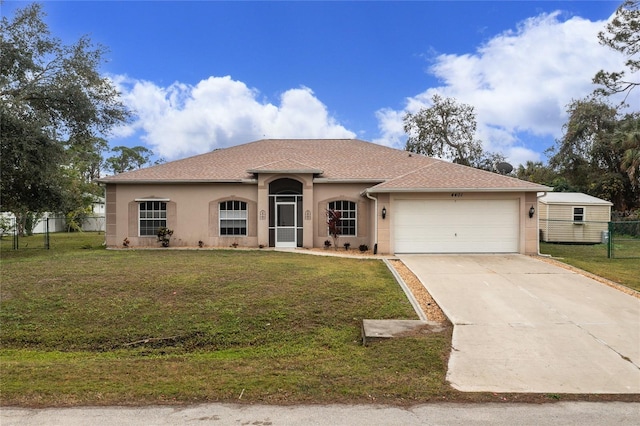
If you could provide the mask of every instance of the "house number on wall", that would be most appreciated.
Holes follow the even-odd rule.
[[[456,198],[464,196],[463,195],[463,193],[451,193],[451,197],[456,197]]]

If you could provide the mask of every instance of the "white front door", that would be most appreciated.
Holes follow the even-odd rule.
[[[297,232],[297,225],[296,221],[297,215],[295,202],[276,202],[275,215],[276,213],[275,221],[276,225],[275,229],[276,241],[275,246],[285,248],[295,248],[297,244],[296,236]]]

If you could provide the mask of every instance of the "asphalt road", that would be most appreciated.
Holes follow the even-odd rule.
[[[545,404],[478,404],[436,403],[403,408],[372,405],[335,405],[279,406],[219,404],[205,404],[193,406],[129,407],[101,407],[28,409],[4,407],[0,410],[0,425],[5,426],[62,425],[66,426],[105,425],[123,426],[176,425],[220,426],[229,425],[253,425],[257,426],[300,425],[310,426],[317,425],[348,426],[367,425],[403,426],[422,425],[563,425],[567,426],[614,425],[637,425],[640,417],[640,403],[608,402],[597,403],[585,402],[560,402]]]

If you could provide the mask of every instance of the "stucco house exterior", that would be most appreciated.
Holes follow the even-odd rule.
[[[611,208],[613,204],[608,201],[582,193],[568,192],[559,192],[555,193],[548,193],[539,198],[540,237],[543,242],[580,243],[603,243],[603,232],[608,232],[608,224],[611,219]]]
[[[249,247],[322,247],[329,236],[326,220],[327,208],[342,213],[340,246],[348,241],[354,249],[364,243],[380,254],[409,253],[538,253],[538,216],[529,214],[531,207],[537,206],[537,194],[552,188],[355,139],[265,139],[151,167],[100,179],[106,187],[106,245],[119,248],[126,237],[131,247],[158,246],[155,236],[158,227],[165,226],[174,231],[170,246]]]

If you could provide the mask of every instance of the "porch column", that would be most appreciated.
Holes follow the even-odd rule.
[[[302,214],[303,222],[303,247],[308,248],[313,248],[314,236],[314,224],[316,219],[314,216],[313,176],[311,175],[304,179],[302,196],[303,194],[303,210]]]
[[[258,244],[268,248],[269,245],[269,196],[268,185],[265,184],[266,177],[259,174],[258,181],[257,210],[257,230]]]

